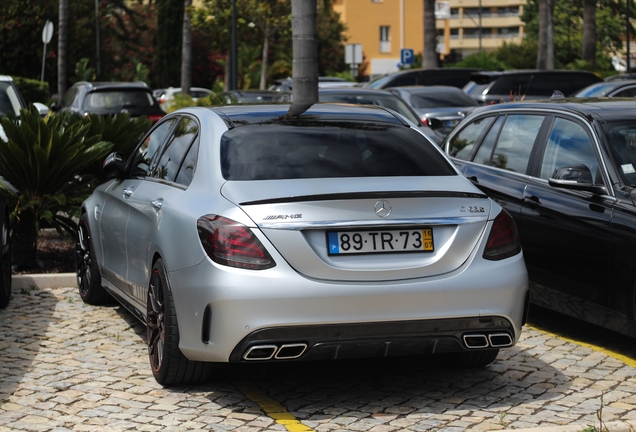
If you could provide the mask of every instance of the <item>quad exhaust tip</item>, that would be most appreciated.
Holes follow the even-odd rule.
[[[493,333],[491,334],[467,334],[463,335],[463,340],[466,347],[470,349],[489,348],[487,347],[498,348],[512,346],[513,340],[509,333]]]
[[[250,347],[243,356],[243,359],[249,361],[263,361],[270,360],[273,358],[277,360],[286,360],[299,358],[303,355],[307,348],[307,344],[303,343],[293,343],[295,344],[271,345],[261,345]]]

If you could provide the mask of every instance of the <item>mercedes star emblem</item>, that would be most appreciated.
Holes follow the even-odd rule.
[[[381,200],[375,203],[375,211],[376,215],[382,218],[386,218],[390,215],[392,210],[391,206],[389,202],[385,200]]]

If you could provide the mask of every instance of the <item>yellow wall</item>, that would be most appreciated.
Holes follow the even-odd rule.
[[[397,70],[400,59],[400,49],[405,48],[413,49],[415,53],[421,53],[423,49],[423,0],[332,0],[334,10],[341,14],[341,19],[347,27],[347,43],[361,43],[365,59],[370,64],[367,73],[377,75]],[[518,16],[497,16],[498,8],[518,6],[521,13],[526,0],[481,0],[482,9],[482,29],[495,29],[492,34],[482,34],[481,44],[482,50],[494,50],[505,41],[519,42],[523,34],[523,24]],[[450,40],[450,48],[466,55],[479,51],[479,38],[468,34],[470,30],[474,30],[477,26],[476,22],[463,14],[464,8],[478,8],[480,0],[450,0],[451,8],[461,12],[449,21],[453,34]],[[380,26],[390,26],[390,51],[380,52]],[[502,37],[497,28],[519,28],[518,35]],[[445,21],[437,20],[436,29],[444,29]],[[484,16],[492,10],[491,16]],[[438,42],[444,42],[441,37]]]

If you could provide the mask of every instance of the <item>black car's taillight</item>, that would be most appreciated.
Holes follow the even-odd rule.
[[[484,258],[490,260],[501,260],[518,254],[521,250],[521,244],[516,227],[515,222],[507,211],[502,209],[500,213],[495,219],[492,226],[483,255]]]
[[[162,114],[152,114],[147,116],[147,118],[153,123],[154,123],[160,120],[164,115]]]
[[[198,219],[197,224],[198,234],[203,247],[209,257],[216,263],[238,268],[258,270],[271,268],[277,265],[258,239],[248,227],[233,220],[216,215],[207,215]]]

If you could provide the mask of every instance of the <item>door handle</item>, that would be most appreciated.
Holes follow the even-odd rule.
[[[159,199],[151,201],[151,206],[157,210],[159,210],[162,208],[163,204],[163,200],[162,199]]]
[[[523,197],[523,203],[529,207],[529,208],[534,209],[542,207],[542,205],[540,199],[536,196],[525,196],[527,197]]]
[[[479,181],[477,177],[477,176],[472,175],[474,176],[468,176],[467,179],[474,183],[479,183]]]
[[[133,189],[125,189],[122,191],[124,198],[129,198],[133,193]]]

